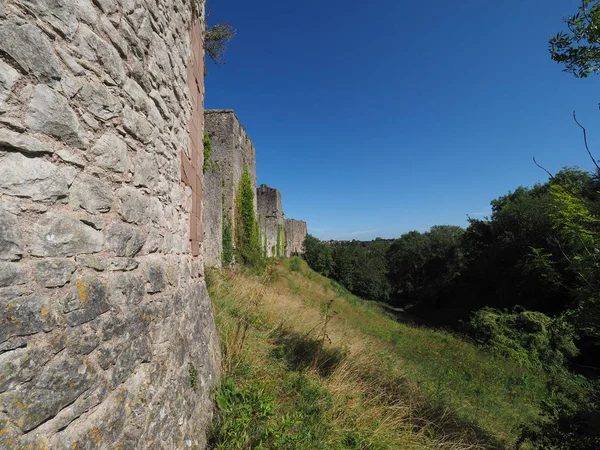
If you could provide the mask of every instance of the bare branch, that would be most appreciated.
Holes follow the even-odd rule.
[[[543,170],[549,175],[550,179],[554,179],[554,177],[549,171],[539,164],[537,162],[535,157],[533,157],[533,161],[536,166]]]
[[[594,164],[599,171],[600,171],[600,167],[597,162],[594,158],[589,148],[587,140],[587,134],[586,130],[577,120],[575,111],[574,110],[573,115],[574,120],[579,127],[583,130],[584,143],[587,151]]]

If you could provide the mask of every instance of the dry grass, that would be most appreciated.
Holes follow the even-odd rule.
[[[534,411],[532,406],[512,406],[500,388],[485,389],[477,384],[488,383],[491,371],[506,377],[518,370],[477,350],[454,336],[399,324],[377,308],[352,296],[302,264],[300,271],[290,271],[285,262],[276,262],[261,275],[238,271],[208,271],[208,282],[222,341],[224,375],[242,384],[251,379],[274,392],[281,411],[293,407],[294,395],[287,395],[281,386],[291,372],[303,374],[322,387],[330,402],[324,418],[329,431],[323,448],[390,449],[484,449],[505,448],[514,438],[513,424]],[[467,385],[459,385],[462,374],[441,377],[446,385],[440,386],[435,374],[454,370],[459,362],[451,360],[460,354],[468,356]],[[423,345],[416,360],[411,345],[404,345],[406,339],[420,339]],[[493,413],[496,408],[501,408],[499,420]],[[478,396],[466,397],[473,388]],[[480,371],[482,380],[471,380]],[[445,349],[452,354],[443,356]],[[440,364],[430,363],[437,358]],[[230,448],[225,444],[217,448]]]

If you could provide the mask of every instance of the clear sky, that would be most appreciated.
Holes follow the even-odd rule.
[[[544,172],[533,165],[532,155],[552,173],[564,166],[592,167],[583,145],[580,129],[572,122],[572,110],[587,127],[592,147],[600,158],[600,78],[575,79],[549,58],[548,37],[565,28],[561,18],[575,12],[580,0],[435,0],[430,2],[393,0],[319,0],[287,1],[209,0],[209,23],[228,21],[237,29],[237,39],[230,44],[224,67],[209,66],[206,82],[206,108],[234,109],[256,146],[258,182],[281,189],[286,217],[307,220],[309,233],[323,239],[353,239],[392,238],[414,229],[424,231],[436,224],[466,225],[467,215],[479,217],[489,214],[489,201],[519,186],[547,180]]]

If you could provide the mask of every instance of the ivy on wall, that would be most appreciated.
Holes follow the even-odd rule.
[[[231,227],[225,217],[225,214],[223,214],[222,227],[222,253],[221,257],[222,263],[224,267],[230,266],[233,261],[234,252],[232,236]]]
[[[247,165],[244,165],[237,198],[236,213],[236,250],[242,263],[252,266],[260,266],[263,262],[259,237],[259,231],[254,209],[254,191],[250,174]]]
[[[213,173],[215,170],[215,163],[212,158],[212,147],[209,135],[205,130],[203,140],[203,157],[204,155],[203,171],[204,175],[209,168]]]

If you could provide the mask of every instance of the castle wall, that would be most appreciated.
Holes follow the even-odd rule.
[[[205,128],[210,137],[212,148],[212,158],[217,168],[216,172],[204,174],[207,180],[205,184],[205,196],[210,199],[212,205],[217,205],[219,194],[221,198],[221,204],[222,212],[212,211],[204,216],[204,226],[206,230],[210,229],[210,242],[205,247],[205,261],[207,265],[219,268],[221,264],[222,234],[218,232],[223,228],[223,221],[227,221],[231,227],[233,243],[236,237],[235,223],[235,210],[240,182],[246,165],[252,180],[252,189],[256,193],[256,157],[254,145],[232,110],[206,110],[205,115]],[[254,201],[255,211],[257,203],[255,195]],[[204,237],[209,240],[209,231]],[[220,247],[217,247],[219,239],[221,239]],[[213,242],[213,237],[217,237]]]
[[[293,219],[285,219],[285,226],[286,250],[286,256],[303,255],[303,243],[307,233],[307,227],[306,222]]]
[[[210,267],[221,267],[222,263],[221,260],[223,244],[222,229],[223,231],[223,184],[222,173],[220,165],[215,164],[214,169],[209,168],[204,175],[203,198],[203,217],[204,239],[203,246],[205,264]]]
[[[263,254],[267,257],[274,257],[285,256],[285,248],[286,244],[285,235],[285,223],[280,191],[263,184],[257,190],[257,199],[258,219],[261,243]]]
[[[69,449],[205,448],[207,426],[212,417],[211,392],[217,380],[220,364],[219,347],[200,254],[202,232],[202,159],[203,97],[202,2],[192,0],[0,0],[0,449]]]

